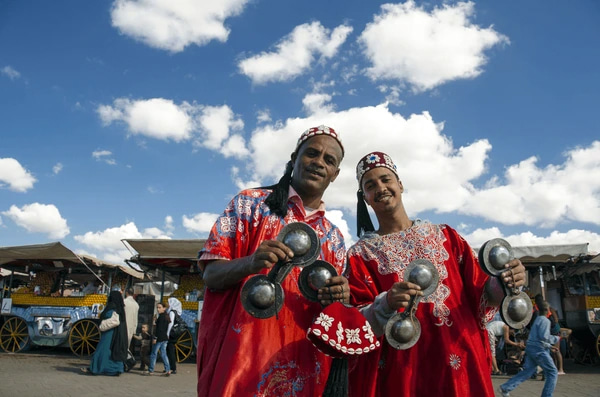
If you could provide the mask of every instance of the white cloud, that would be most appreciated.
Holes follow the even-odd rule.
[[[60,163],[58,163],[54,165],[52,171],[53,169],[53,174],[57,175],[57,174],[61,172],[63,168],[63,164],[59,162]]]
[[[355,242],[347,222],[344,218],[344,213],[339,210],[326,210],[326,217],[335,225],[339,228],[343,235],[346,246],[347,249]]]
[[[516,224],[547,227],[575,220],[597,226],[600,219],[600,140],[588,146],[566,151],[564,163],[538,168],[535,157],[514,165],[508,165],[504,177],[487,174],[486,164],[492,145],[487,139],[480,139],[457,147],[449,137],[443,134],[444,123],[437,121],[427,112],[405,116],[390,110],[386,103],[378,106],[334,110],[325,102],[311,101],[313,113],[304,118],[293,118],[271,124],[261,124],[253,131],[249,141],[250,155],[245,166],[237,167],[231,175],[238,188],[271,184],[281,177],[299,136],[307,128],[324,124],[331,126],[339,133],[346,149],[346,155],[339,176],[326,192],[324,198],[328,209],[342,209],[354,213],[356,206],[356,191],[355,166],[360,157],[374,150],[387,152],[395,161],[405,188],[403,200],[411,217],[429,210],[440,213],[449,212],[477,216],[502,225]]]
[[[244,138],[238,133],[243,130],[244,124],[228,105],[216,106],[208,106],[188,103],[184,101],[180,106],[170,100],[161,98],[155,98],[144,100],[131,100],[124,97],[114,100],[113,105],[102,105],[98,107],[97,111],[100,118],[105,125],[120,121],[125,123],[132,134],[160,140],[180,142],[193,140],[194,145],[220,152],[223,156],[241,158],[248,155]]]
[[[224,105],[219,107],[209,106],[203,107],[201,116],[199,118],[199,122],[201,134],[201,139],[196,142],[211,150],[220,150],[225,157],[242,157],[249,154],[245,147],[245,140],[239,135],[231,135],[231,131],[241,131],[245,125],[240,118],[236,117],[232,110],[228,106]]]
[[[414,1],[399,4],[385,4],[381,6],[381,13],[375,16],[373,22],[369,23],[359,38],[359,42],[363,47],[363,52],[372,64],[366,72],[372,80],[388,79],[397,80],[411,86],[414,91],[422,91],[430,89],[452,80],[473,78],[479,75],[487,60],[483,52],[496,45],[509,43],[509,39],[492,28],[482,28],[473,24],[470,20],[474,13],[474,2],[464,2],[453,4],[445,4],[428,12],[422,7],[416,5]]]
[[[20,78],[21,74],[16,70],[10,66],[4,66],[1,70],[0,68],[0,73],[6,76],[12,80],[14,80]]]
[[[116,121],[121,121],[127,124],[129,131],[134,135],[138,134],[157,139],[179,142],[191,139],[193,128],[193,116],[195,112],[195,107],[185,102],[180,106],[176,105],[173,101],[161,98],[153,98],[146,100],[132,100],[125,98],[119,98],[114,101],[113,106],[107,105],[100,105],[97,111],[105,126]]]
[[[184,50],[186,46],[194,44],[202,47],[214,39],[223,42],[227,40],[230,30],[223,25],[226,19],[240,14],[249,0],[181,0],[173,1],[151,0],[116,0],[113,4],[111,11],[112,25],[122,33],[144,43],[149,46],[173,52],[179,52]]]
[[[270,122],[271,120],[270,111],[267,109],[263,110],[261,110],[257,112],[257,122],[259,123],[263,123]]]
[[[306,112],[310,114],[315,114],[322,111],[330,112],[334,107],[330,102],[332,98],[331,95],[323,93],[312,93],[306,95],[303,99],[303,105]]]
[[[165,232],[169,235],[172,235],[174,228],[174,221],[172,216],[169,215],[165,217],[164,226],[164,227],[167,232]]]
[[[142,231],[140,231],[134,222],[130,222],[117,227],[108,228],[102,231],[94,232],[87,232],[83,235],[77,235],[73,238],[80,243],[92,248],[101,249],[120,249],[124,246],[120,240],[125,239],[162,238],[165,239],[169,239],[169,236],[156,227],[147,228]]]
[[[116,160],[115,159],[110,156],[112,156],[112,152],[107,150],[97,150],[92,152],[92,157],[94,158],[98,161],[102,161],[110,165],[114,165],[116,164]]]
[[[599,223],[600,217],[600,141],[594,141],[589,148],[576,148],[565,152],[565,163],[557,165],[551,164],[543,168],[537,166],[538,158],[532,157],[508,167],[505,173],[506,184],[501,185],[498,178],[493,178],[486,188],[471,193],[462,212],[507,224],[517,224],[553,226],[562,221],[570,220]]]
[[[265,52],[242,60],[237,64],[241,73],[247,76],[256,84],[264,84],[270,82],[281,82],[291,80],[305,72],[315,60],[315,56],[320,54],[322,59],[328,59],[334,56],[353,29],[345,25],[338,26],[332,32],[316,21],[309,24],[303,24],[295,27],[293,31],[278,43],[274,52]]]
[[[155,227],[151,227],[140,231],[134,222],[130,222],[117,227],[108,228],[102,231],[94,232],[87,232],[82,235],[77,235],[73,238],[78,242],[100,253],[94,255],[94,256],[116,263],[122,263],[124,259],[128,259],[131,255],[124,245],[121,241],[123,239],[148,239],[152,238],[161,239],[170,239],[169,233]]]
[[[10,158],[0,158],[0,188],[3,188],[8,185],[8,189],[17,192],[26,192],[27,190],[32,189],[35,182],[37,181],[35,177],[19,163],[16,159]]]
[[[13,204],[9,210],[2,212],[3,215],[11,219],[19,226],[32,233],[42,233],[47,234],[49,238],[56,239],[60,239],[68,235],[70,232],[67,222],[61,215],[57,207],[51,204],[47,205],[38,203],[32,203],[19,208]]]
[[[537,236],[530,231],[506,236],[503,236],[499,229],[495,227],[487,229],[477,229],[471,234],[462,234],[472,247],[479,248],[487,241],[494,238],[503,238],[509,242],[514,247],[522,246],[580,244],[589,243],[588,252],[594,254],[600,253],[600,234],[589,231],[578,229],[571,229],[565,232],[553,231],[548,236]]]
[[[408,209],[413,212],[434,209],[458,208],[463,205],[471,190],[470,181],[481,176],[485,168],[484,164],[491,146],[487,140],[479,140],[461,148],[455,148],[450,139],[442,134],[443,124],[435,122],[427,112],[413,114],[406,118],[389,110],[387,104],[371,107],[353,108],[342,111],[333,111],[325,103],[321,109],[314,109],[315,113],[303,119],[296,118],[287,120],[280,125],[265,125],[257,128],[250,139],[251,162],[246,168],[249,177],[267,184],[279,179],[301,133],[307,128],[324,124],[338,130],[347,152],[338,178],[328,189],[325,196],[328,208],[344,208],[354,211],[356,205],[354,192],[356,191],[355,167],[360,157],[374,150],[387,151],[398,163],[399,171],[405,185],[411,192],[403,197]]]
[[[187,231],[191,232],[206,233],[210,232],[211,229],[220,214],[204,213],[199,213],[189,217],[183,214],[182,221],[183,225]]]

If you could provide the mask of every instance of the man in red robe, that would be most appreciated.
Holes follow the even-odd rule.
[[[351,289],[351,303],[361,308],[377,336],[383,335],[387,320],[401,308],[407,308],[411,297],[422,294],[419,286],[404,280],[404,270],[414,259],[427,259],[435,266],[439,274],[439,283],[435,291],[420,301],[416,315],[421,327],[420,337],[414,346],[405,350],[396,350],[382,337],[382,349],[359,357],[350,373],[350,396],[494,396],[490,373],[491,358],[485,325],[493,316],[505,293],[497,278],[491,278],[483,272],[471,247],[455,230],[446,225],[435,225],[425,221],[409,219],[402,202],[403,187],[392,159],[382,152],[374,152],[362,158],[357,167],[357,177],[359,184],[358,227],[359,241],[348,250],[348,277]],[[525,270],[519,260],[513,260],[507,265],[512,269],[501,274],[505,282],[518,287],[524,284]],[[379,223],[379,229],[375,231],[364,202],[373,208]]]
[[[348,302],[349,289],[346,277],[338,276],[329,279],[329,285],[319,290],[319,302],[311,302],[302,295],[298,287],[300,268],[294,267],[281,283],[284,293],[284,305],[277,315],[266,319],[256,319],[245,311],[240,300],[240,291],[245,281],[257,274],[266,274],[278,261],[293,257],[293,251],[275,238],[286,224],[299,221],[307,223],[317,232],[320,244],[319,258],[332,264],[340,275],[344,269],[345,247],[341,231],[325,217],[325,207],[321,198],[329,184],[336,179],[344,152],[340,139],[332,128],[321,126],[304,131],[286,167],[286,172],[277,185],[271,187],[245,190],[235,196],[215,223],[200,255],[200,266],[203,270],[206,290],[197,346],[198,396],[321,396],[325,390],[332,359],[315,348],[306,335],[314,317],[322,310],[322,306],[335,300]]]

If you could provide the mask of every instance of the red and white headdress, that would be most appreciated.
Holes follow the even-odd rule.
[[[322,125],[316,127],[310,128],[304,132],[300,137],[297,142],[296,148],[296,152],[300,146],[307,140],[312,137],[319,135],[326,135],[330,136],[336,140],[340,146],[342,150],[342,158],[344,155],[344,148],[340,138],[337,132],[333,128]]]
[[[390,156],[382,152],[372,152],[360,159],[357,165],[356,170],[356,175],[359,185],[359,190],[361,187],[362,178],[366,172],[378,167],[385,167],[393,171],[395,175],[399,178],[397,168]]]

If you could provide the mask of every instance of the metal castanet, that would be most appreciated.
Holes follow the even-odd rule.
[[[418,259],[411,262],[404,271],[404,280],[420,286],[423,296],[412,296],[408,306],[405,311],[394,314],[386,323],[385,332],[386,339],[393,348],[400,350],[405,350],[410,348],[416,344],[420,337],[421,333],[421,328],[420,323],[415,314],[419,303],[421,299],[430,295],[435,291],[439,283],[439,273],[435,267],[430,261],[423,259]]]
[[[298,282],[298,286],[302,294],[309,300],[314,302],[318,301],[318,290],[326,286],[327,280],[338,275],[336,269],[328,262],[321,260],[317,260],[303,268],[300,274]]]
[[[513,251],[511,245],[504,239],[497,238],[485,242],[480,249],[478,255],[480,267],[490,276],[497,277],[503,287],[506,296],[502,301],[500,308],[500,312],[502,320],[513,329],[523,329],[530,322],[532,315],[532,304],[530,298],[523,292],[516,288],[509,288],[502,279],[501,275],[506,270],[505,265],[511,261],[514,257]]]
[[[318,256],[320,247],[317,232],[306,223],[296,222],[285,226],[277,236],[277,240],[285,244],[294,253],[294,257],[284,261],[278,261],[270,270],[267,275],[261,274],[251,277],[243,286],[241,292],[241,301],[245,310],[254,317],[263,319],[272,317],[278,313],[283,306],[285,296],[281,283],[289,273],[294,266],[304,267],[314,262]]]

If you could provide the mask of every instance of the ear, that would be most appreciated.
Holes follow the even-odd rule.
[[[297,158],[297,153],[295,150],[293,153],[292,151],[290,158],[292,162],[292,164],[294,164]]]
[[[400,188],[400,192],[403,193],[404,191],[403,185],[401,181],[401,180],[398,179],[398,183]]]
[[[339,174],[340,170],[340,168],[337,168],[337,169],[334,175],[331,180],[331,182],[334,182]]]

